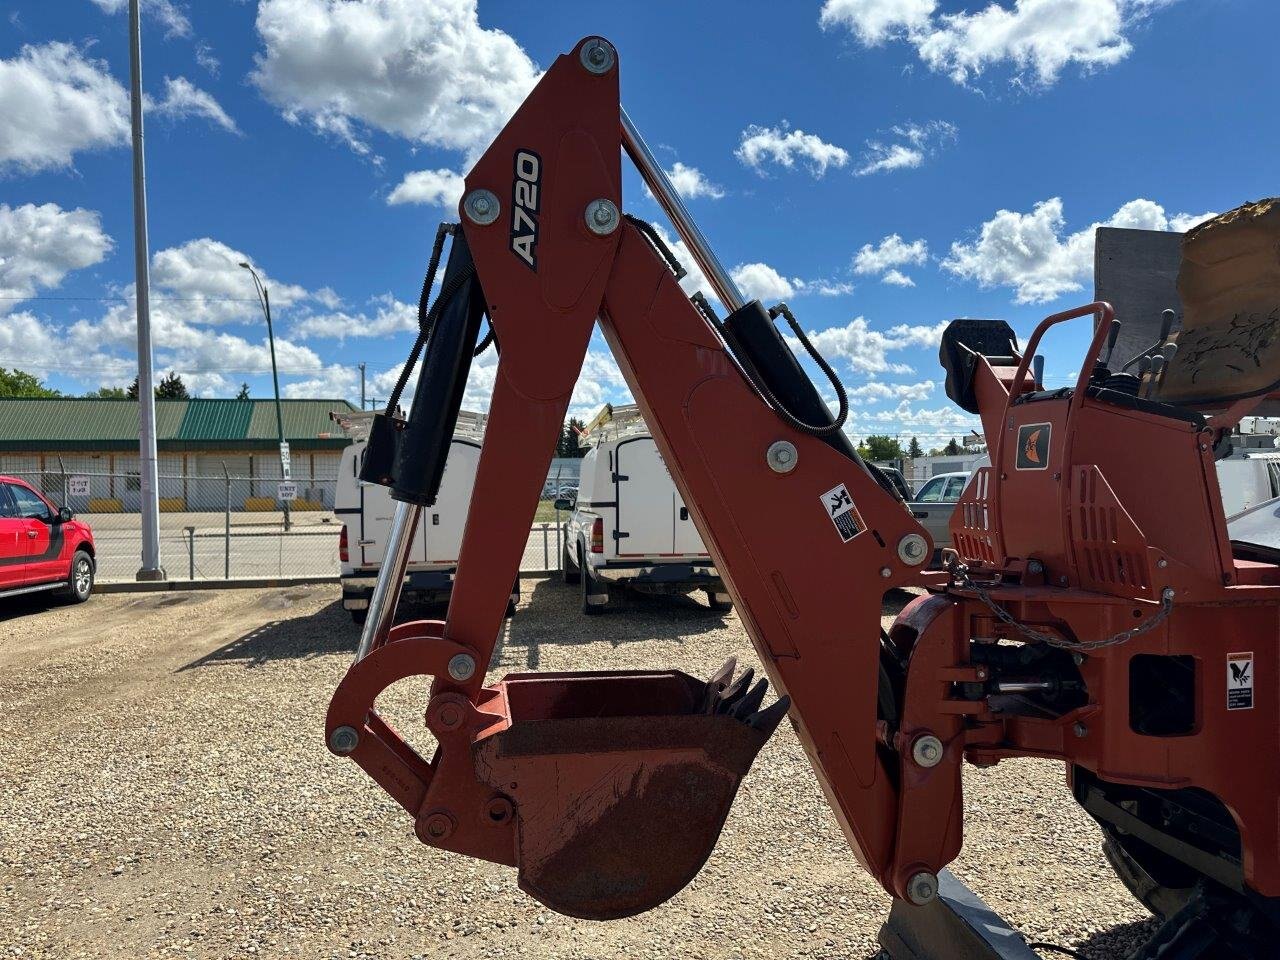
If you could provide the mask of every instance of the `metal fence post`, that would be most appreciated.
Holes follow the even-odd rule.
[[[68,478],[63,460],[60,455],[58,459],[60,470],[62,477],[62,502],[58,505],[64,507],[68,505]]]
[[[189,569],[189,579],[195,581],[194,547],[195,526],[188,526],[184,528],[187,533],[188,537]]]
[[[224,579],[229,580],[230,576],[231,515],[231,481],[224,461],[220,461],[224,475],[225,489],[225,508],[224,519],[225,523],[224,546]]]
[[[549,543],[548,532],[548,523],[541,523],[543,544],[544,556],[543,571],[550,570],[549,561],[548,547]]]

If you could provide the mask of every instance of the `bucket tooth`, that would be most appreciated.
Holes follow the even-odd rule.
[[[763,733],[766,738],[772,735],[781,721],[788,713],[791,701],[789,696],[784,695],[768,707],[761,710],[746,718],[747,725]]]
[[[754,668],[748,668],[724,690],[719,699],[715,710],[716,714],[726,714],[743,695],[754,678]]]
[[[762,678],[734,705],[730,712],[730,716],[737,720],[744,720],[759,710],[768,688],[768,681]]]

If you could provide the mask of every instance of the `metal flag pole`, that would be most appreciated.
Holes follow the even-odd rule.
[[[139,0],[130,0],[131,123],[132,127],[138,372],[140,509],[142,542],[141,547],[141,566],[136,575],[138,581],[164,580],[166,574],[160,562],[156,422],[149,303],[149,256],[143,139],[143,111],[141,69],[141,45]]]

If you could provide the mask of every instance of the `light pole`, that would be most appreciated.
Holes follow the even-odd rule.
[[[249,271],[254,281],[257,294],[265,316],[268,332],[273,381],[275,406],[279,440],[282,472],[282,480],[287,481],[291,478],[287,451],[288,449],[283,426],[275,347],[269,301],[269,294],[253,267],[248,262],[241,262],[239,266]],[[291,531],[290,501],[284,499],[283,504],[285,532]]]

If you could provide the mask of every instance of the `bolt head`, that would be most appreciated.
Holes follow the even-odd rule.
[[[885,579],[892,577],[892,572],[891,568],[887,567],[882,567],[880,570],[880,576]]]
[[[449,660],[447,669],[450,677],[454,680],[460,682],[468,680],[474,675],[476,666],[474,658],[468,654],[460,653],[455,655]]]
[[[498,219],[501,211],[501,204],[496,194],[486,189],[476,189],[467,194],[463,202],[463,209],[466,216],[474,223],[481,226],[492,224]]]
[[[1084,723],[1076,722],[1072,728],[1073,735],[1078,738],[1084,738],[1088,732],[1088,728]]]
[[[926,734],[916,738],[912,746],[912,758],[917,765],[924,768],[931,768],[937,766],[943,758],[945,751],[942,743],[939,738],[931,734]]]
[[[596,75],[602,75],[608,73],[613,67],[616,62],[616,50],[609,42],[600,38],[593,38],[583,45],[580,55],[580,60],[584,68],[590,73]]]
[[[1157,567],[1160,569],[1166,569],[1169,564],[1168,559],[1162,558],[1157,561]]]
[[[798,452],[793,444],[788,441],[776,441],[770,445],[766,452],[766,461],[771,470],[780,474],[790,473],[795,467],[798,461]]]
[[[618,207],[609,199],[602,198],[591,201],[587,206],[585,213],[585,221],[588,228],[592,233],[598,236],[607,236],[615,232],[620,222]]]
[[[344,725],[337,728],[329,735],[329,749],[337,755],[348,755],[355,750],[359,742],[359,734],[353,727]]]
[[[1028,564],[1028,571],[1033,574],[1042,574],[1044,569],[1042,562],[1038,560],[1031,560]]]
[[[922,871],[913,875],[908,882],[907,889],[907,894],[909,901],[918,906],[923,906],[933,901],[938,893],[938,881],[936,875],[927,871]]]
[[[455,827],[453,817],[444,812],[437,812],[428,816],[422,825],[422,832],[429,841],[440,841],[451,835]]]

